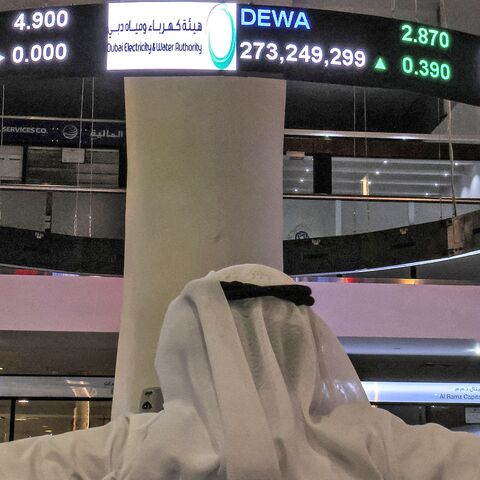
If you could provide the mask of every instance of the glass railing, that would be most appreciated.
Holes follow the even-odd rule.
[[[329,196],[299,195],[284,195],[284,229],[283,236],[284,240],[347,235],[372,232],[442,220],[453,217],[454,209],[450,198],[436,199],[348,196]],[[457,215],[468,213],[480,209],[480,199],[461,199],[456,201],[456,211]]]
[[[74,400],[34,400],[16,399],[15,404],[14,435],[13,440],[46,435],[54,435],[79,430],[102,426],[110,421],[111,400],[101,401],[93,401],[84,399]]]
[[[0,266],[15,266],[15,273],[18,268],[42,269],[47,271],[102,275],[121,275],[123,271],[125,216],[125,189],[95,187],[44,185],[20,185],[0,185]],[[0,273],[5,273],[1,268]]]
[[[125,189],[111,188],[50,185],[0,185],[0,227],[7,227],[34,231],[41,235],[44,231],[56,234],[95,238],[124,239]]]
[[[37,185],[0,185],[0,227],[29,230],[41,234],[47,232],[60,235],[123,240],[125,228],[125,189],[111,189]],[[366,196],[321,196],[310,194],[285,194],[283,203],[284,209],[284,239],[345,235],[370,232],[452,218],[454,212],[453,204],[450,198],[402,198]],[[456,199],[456,213],[459,215],[480,209],[480,199]]]

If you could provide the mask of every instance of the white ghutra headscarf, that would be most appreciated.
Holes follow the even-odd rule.
[[[291,279],[278,271],[258,265],[244,265],[209,274],[205,278],[190,282],[168,308],[162,329],[155,363],[165,400],[164,411],[158,413],[131,415],[114,421],[104,427],[56,436],[24,440],[0,446],[0,480],[95,480],[352,480],[403,479],[428,480],[478,478],[480,473],[480,439],[468,434],[454,433],[437,426],[411,427],[387,412],[371,408],[353,367],[338,341],[321,319],[307,306],[272,296],[246,298],[228,302],[220,281],[238,281],[264,286],[293,284]]]

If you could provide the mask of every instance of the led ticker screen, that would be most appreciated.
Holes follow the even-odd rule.
[[[106,12],[104,6],[93,5],[73,7],[55,7],[0,13],[0,76],[25,75],[85,76],[101,73],[105,48]]]
[[[480,105],[480,37],[437,27],[379,17],[327,11],[268,6],[238,5],[238,70],[242,72],[277,74],[281,78],[319,82],[383,87],[388,88],[408,89],[439,97]]]
[[[267,66],[275,66],[284,65],[290,69],[294,65],[310,64],[317,71],[337,69],[337,67],[362,70],[367,64],[365,49],[332,43],[326,46],[320,42],[306,38],[304,42],[301,37],[306,37],[313,27],[307,11],[296,11],[289,9],[242,7],[240,11],[241,25],[246,28],[241,31],[242,35],[239,45],[239,58],[244,60],[247,68],[249,64],[258,65],[265,60]],[[244,40],[242,36],[248,33],[248,28],[253,26],[260,29],[256,32],[257,40]],[[297,39],[292,39],[284,32],[293,30],[296,34]],[[276,38],[272,38],[272,33],[276,30],[282,30],[276,34]],[[268,28],[267,38],[262,38],[266,32]]]
[[[416,58],[411,55],[404,55],[401,59],[401,72],[408,76],[418,76],[425,79],[434,81],[440,80],[446,83],[453,79],[453,69],[450,60],[442,59],[442,60],[427,58],[435,55],[436,53],[447,52],[453,44],[452,35],[450,32],[436,28],[419,25],[413,25],[409,23],[404,23],[400,26],[401,34],[400,41],[407,45],[411,46],[416,44],[421,47],[426,47],[427,55],[421,53],[421,58]]]
[[[136,75],[223,75],[254,76],[410,90],[480,106],[480,37],[429,25],[371,16],[319,10],[229,3],[187,2],[123,2],[98,5],[41,8],[0,14],[0,76],[23,75],[63,76]]]

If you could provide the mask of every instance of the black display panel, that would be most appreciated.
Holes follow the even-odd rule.
[[[277,73],[282,78],[318,82],[407,89],[439,97],[480,105],[480,37],[427,25],[379,17],[317,10],[253,6],[238,6],[238,71],[270,75]]]
[[[107,9],[106,5],[88,5],[84,6],[51,7],[0,13],[0,76],[88,76],[104,74],[105,62]]]
[[[54,7],[0,13],[0,76],[54,76],[217,75],[259,76],[316,82],[403,89],[480,106],[480,37],[433,26],[373,16],[308,9],[233,4],[152,2],[126,3],[121,4]],[[212,39],[217,33],[209,23],[214,14],[221,29],[223,17],[232,33],[227,32],[227,53],[223,58],[212,46]],[[119,52],[125,52],[125,58],[119,58]]]

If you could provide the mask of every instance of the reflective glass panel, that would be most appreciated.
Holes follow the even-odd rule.
[[[0,443],[8,441],[9,437],[10,420],[11,400],[0,400]]]
[[[450,161],[435,159],[399,158],[370,158],[332,157],[332,193],[339,195],[362,195],[430,198],[449,197],[452,193],[452,182],[457,198],[480,198],[480,165],[475,161],[457,159],[453,165],[453,183],[451,179],[452,171]]]
[[[111,401],[63,400],[26,400],[18,399],[16,405],[15,425],[14,440],[44,435],[52,435],[104,425],[110,421]]]

